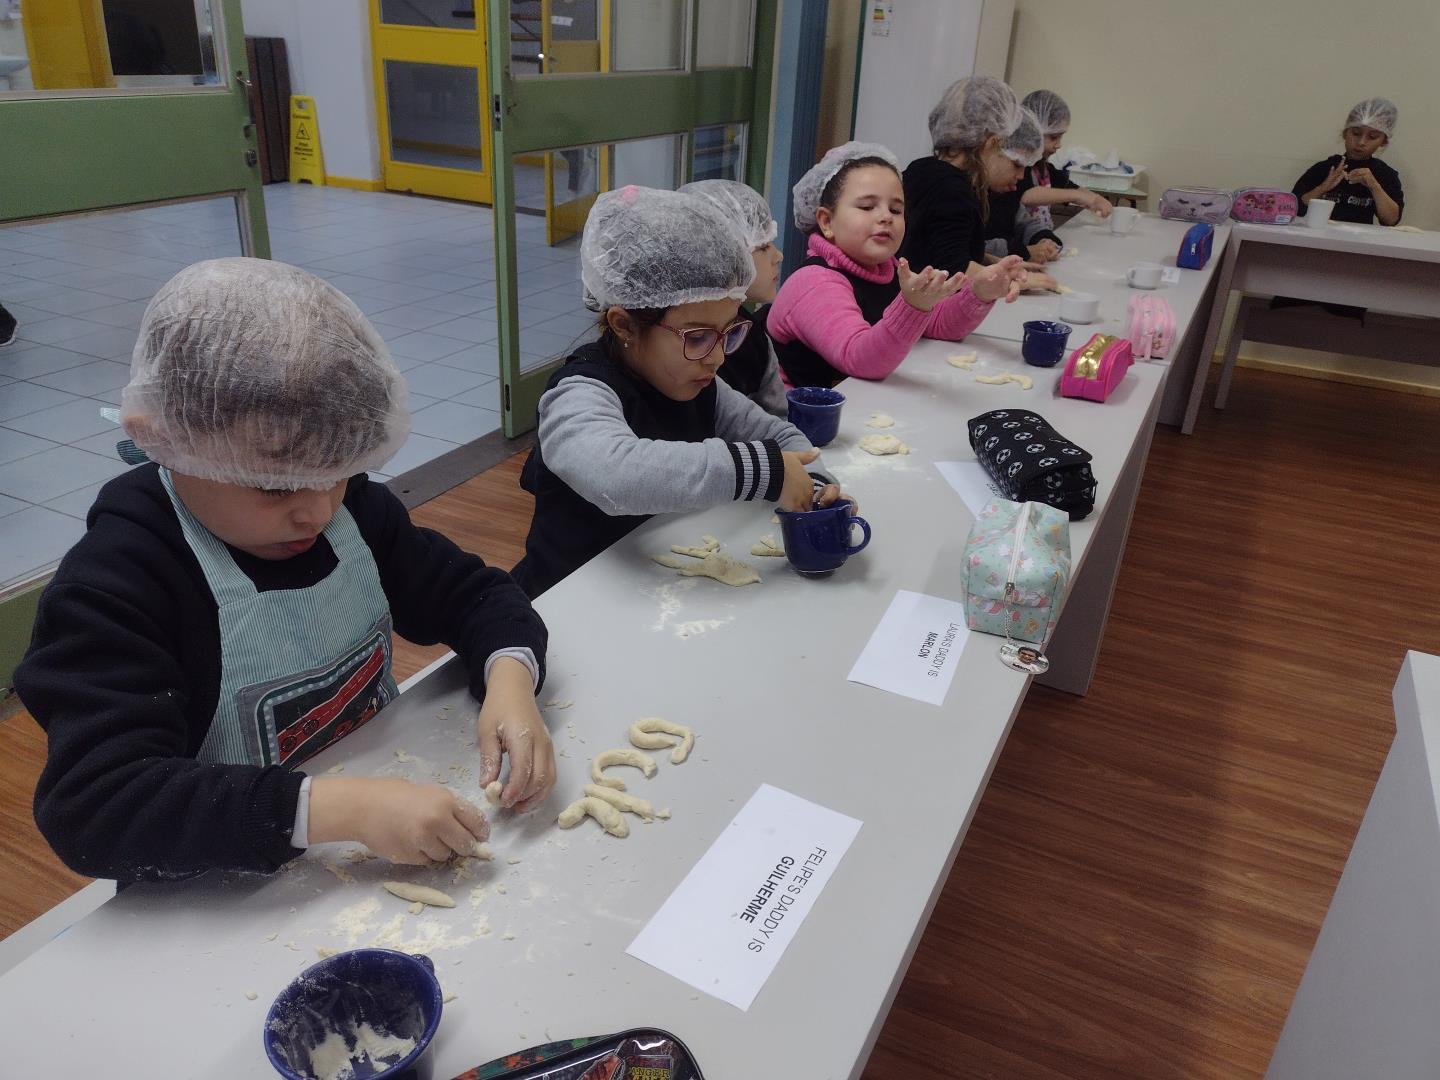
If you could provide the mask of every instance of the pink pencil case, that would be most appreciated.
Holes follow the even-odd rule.
[[[1151,293],[1132,295],[1129,303],[1127,336],[1132,345],[1132,353],[1142,359],[1158,359],[1166,357],[1173,343],[1175,330],[1173,309],[1165,298]]]
[[[1083,346],[1072,353],[1066,363],[1060,382],[1061,396],[1104,402],[1121,382],[1132,363],[1132,347],[1129,339],[1110,335],[1096,334]]]
[[[1298,212],[1298,201],[1293,193],[1287,190],[1271,188],[1253,187],[1240,189],[1234,196],[1231,217],[1237,221],[1264,224],[1290,224]]]

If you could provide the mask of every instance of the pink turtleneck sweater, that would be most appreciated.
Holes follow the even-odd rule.
[[[784,344],[798,339],[846,375],[876,380],[885,378],[899,366],[913,344],[923,336],[958,342],[977,327],[994,303],[976,298],[968,284],[927,313],[914,308],[900,294],[889,304],[879,322],[872,326],[863,317],[848,279],[829,266],[877,283],[890,282],[898,271],[895,257],[876,267],[859,264],[817,232],[809,237],[808,254],[824,258],[828,266],[802,266],[785,281],[767,317],[767,330],[771,338]]]

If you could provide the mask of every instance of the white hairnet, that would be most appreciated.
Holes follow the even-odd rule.
[[[1344,127],[1368,127],[1381,132],[1388,138],[1393,137],[1398,120],[1398,107],[1388,99],[1376,97],[1359,102],[1350,110]]]
[[[991,135],[1007,138],[1021,122],[1020,105],[1013,90],[1003,80],[986,76],[976,76],[957,81],[949,86],[928,116],[933,148],[941,153],[980,148]]]
[[[1043,134],[1038,121],[1033,112],[1026,108],[1022,108],[1022,122],[1006,140],[1002,147],[1002,153],[1016,163],[1026,167],[1034,165],[1043,154]]]
[[[745,183],[725,179],[707,179],[684,185],[679,191],[707,200],[741,227],[742,233],[752,250],[764,247],[774,240],[779,230],[765,198]]]
[[[1024,97],[1021,104],[1034,113],[1043,134],[1048,135],[1062,134],[1068,130],[1071,122],[1071,113],[1068,105],[1056,92],[1046,89],[1039,89],[1031,92]]]
[[[585,223],[581,244],[581,273],[588,304],[592,303],[598,311],[617,306],[628,309],[667,308],[682,304],[727,299],[743,301],[755,274],[751,251],[731,220],[706,199],[686,193],[630,186],[598,196]]]
[[[145,310],[133,354],[130,381],[121,394],[121,421],[128,435],[152,460],[181,473],[215,481],[265,489],[327,488],[358,472],[378,468],[398,450],[411,429],[405,383],[380,336],[356,306],[329,283],[297,267],[262,259],[226,258],[196,263],[178,273],[158,291]]]
[[[879,144],[852,141],[833,148],[826,152],[819,162],[803,175],[793,188],[793,213],[796,226],[803,234],[817,231],[816,211],[822,204],[822,198],[828,185],[847,165],[867,159],[882,161],[898,173],[900,169],[899,161],[889,149]]]

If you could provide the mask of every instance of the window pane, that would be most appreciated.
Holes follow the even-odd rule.
[[[544,5],[538,0],[514,0],[511,12],[511,51],[512,71],[517,75],[596,73],[601,70],[600,11],[598,0],[550,0]],[[548,8],[548,27],[544,23]]]
[[[60,91],[215,86],[224,84],[216,56],[214,27],[219,18],[210,0],[104,0],[97,4],[27,4],[22,7],[11,0],[0,0],[0,92]]]
[[[680,0],[612,0],[613,40],[611,71],[630,71],[679,70],[685,68],[687,34],[684,3]]]
[[[472,0],[380,0],[380,19],[384,24],[453,29],[475,29],[477,13]]]
[[[691,172],[695,180],[710,179],[724,179],[744,181],[745,150],[748,125],[738,123],[695,129]]]
[[[385,73],[390,139],[390,154],[392,161],[484,172],[481,138],[478,72],[476,68],[386,60]]]
[[[754,0],[697,0],[698,35],[696,67],[701,68],[726,67],[747,67],[751,65],[752,43],[751,39],[755,4]]]

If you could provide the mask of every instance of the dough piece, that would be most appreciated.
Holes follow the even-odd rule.
[[[681,570],[693,564],[667,553],[651,554],[651,560],[659,564],[674,569]]]
[[[909,448],[894,435],[885,434],[865,436],[860,439],[858,444],[860,448],[871,455],[880,456],[900,454],[909,454]]]
[[[654,813],[651,802],[629,794],[593,784],[584,786],[584,792],[587,797],[599,799],[609,804],[620,811],[635,814],[647,821],[653,820]]]
[[[1009,372],[991,376],[975,376],[975,382],[991,385],[1002,385],[1006,383],[1014,383],[1020,386],[1022,390],[1029,390],[1033,388],[1033,381],[1029,376],[1017,373]]]
[[[484,790],[485,795],[490,804],[494,806],[500,806],[503,785],[501,781],[496,780],[488,784]]]
[[[550,700],[545,703],[545,707],[561,710],[571,707],[574,701],[570,699],[560,699],[556,698]]]
[[[1062,284],[1057,284],[1053,291],[1061,295],[1065,295],[1073,293],[1075,290],[1072,288]]]
[[[770,557],[783,557],[785,553],[782,545],[778,543],[773,535],[764,535],[756,543],[751,546],[750,553],[755,556]]]
[[[879,412],[871,413],[871,418],[865,422],[865,426],[869,428],[880,429],[886,429],[894,426],[894,418],[885,413]]]
[[[335,948],[322,946],[316,946],[315,951],[318,958],[322,960],[337,954],[340,950]]]
[[[487,861],[493,860],[494,856],[494,851],[488,843],[484,842],[476,842],[473,852],[473,857]]]
[[[419,915],[424,910],[425,906],[422,902],[417,901],[410,904],[408,910],[411,915]]]
[[[1425,230],[1421,228],[1409,225],[1396,225],[1391,227],[1394,231],[1419,234],[1424,232]]]
[[[699,564],[692,564],[680,569],[680,575],[690,577],[708,577],[732,587],[738,587],[763,581],[760,576],[750,565],[715,552],[704,557]]]
[[[387,891],[401,899],[435,907],[451,908],[455,906],[454,900],[447,894],[439,890],[425,886],[407,882],[393,881],[384,881],[381,886]]]
[[[674,553],[701,559],[719,550],[720,544],[718,539],[707,534],[702,536],[701,543],[695,546],[689,547],[681,545],[672,545],[670,550]]]
[[[588,796],[575,801],[559,813],[557,822],[561,828],[567,829],[578,825],[587,815],[594,818],[608,834],[621,839],[629,835],[629,828],[619,810],[608,802],[598,798]]]
[[[253,1001],[257,999],[258,995],[254,990],[248,990],[243,993],[247,1000]]]
[[[591,761],[591,778],[595,784],[621,791],[627,790],[624,781],[605,776],[603,770],[611,766],[623,765],[640,769],[646,778],[654,776],[658,768],[651,756],[629,748],[619,748],[603,751]]]
[[[674,746],[671,757],[672,764],[680,764],[686,760],[693,749],[694,739],[692,730],[687,726],[670,722],[659,717],[648,717],[635,721],[629,728],[629,738],[634,745],[646,749],[661,749]],[[678,745],[671,738],[679,739]]]
[[[954,354],[947,357],[947,362],[952,366],[968,370],[978,361],[978,351],[971,351]]]
[[[1080,249],[1075,246],[1067,246],[1064,252],[1064,257],[1077,257],[1080,253]]]

